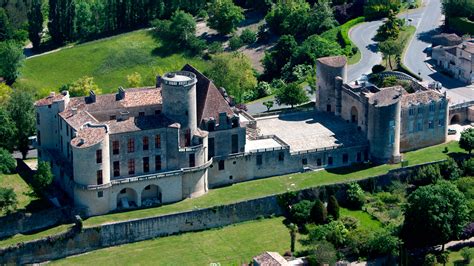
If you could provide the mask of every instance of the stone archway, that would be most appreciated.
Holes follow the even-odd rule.
[[[162,193],[160,187],[156,185],[146,185],[142,191],[141,196],[141,205],[144,206],[150,206],[157,205],[162,203]]]
[[[137,194],[135,190],[131,188],[123,188],[117,195],[117,209],[124,209],[136,207],[138,206],[137,199]]]
[[[459,124],[460,122],[460,115],[458,114],[456,114],[452,116],[450,120],[450,124],[452,125],[453,124]]]
[[[357,124],[358,124],[358,111],[356,107],[352,105],[350,113],[351,117],[351,122]]]

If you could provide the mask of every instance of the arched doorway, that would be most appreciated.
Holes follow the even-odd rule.
[[[459,124],[460,122],[460,116],[458,114],[454,114],[456,115],[453,115],[450,121],[450,124]]]
[[[142,190],[141,197],[141,205],[144,206],[150,206],[157,205],[162,203],[162,196],[161,189],[156,185],[148,185]]]
[[[358,111],[356,107],[354,106],[352,106],[351,111],[351,122],[354,123],[358,124]]]
[[[118,193],[117,198],[117,209],[125,209],[135,207],[137,207],[137,194],[135,190],[131,188],[124,188]]]

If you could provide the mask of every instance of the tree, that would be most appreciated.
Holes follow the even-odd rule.
[[[337,42],[329,40],[317,35],[312,35],[305,40],[298,49],[298,50],[292,63],[294,65],[303,64],[312,66],[316,64],[316,60],[321,57],[340,55],[344,54],[341,47]]]
[[[24,57],[22,48],[18,43],[11,41],[7,41],[5,42],[0,42],[0,62],[2,62],[0,65],[0,77],[3,77],[8,85],[13,84],[19,75],[19,69],[23,62]]]
[[[472,250],[468,247],[465,247],[461,249],[461,256],[463,257],[464,263],[468,265],[471,261],[474,256],[474,250]]]
[[[211,28],[217,30],[221,34],[226,35],[233,32],[236,28],[239,23],[245,18],[243,14],[243,9],[235,5],[232,0],[214,0],[210,3],[208,12],[209,16],[208,23]]]
[[[290,211],[290,220],[295,223],[299,225],[303,225],[309,221],[310,219],[310,214],[314,203],[310,201],[306,200],[301,200],[301,201],[297,203],[292,205]]]
[[[274,47],[271,51],[266,51],[263,61],[264,69],[264,76],[266,80],[270,80],[276,77],[280,77],[282,73],[282,69],[288,61],[288,60],[292,58],[296,52],[298,45],[294,37],[290,35],[282,35]]]
[[[346,192],[346,199],[347,207],[351,208],[352,209],[360,210],[365,203],[365,197],[364,192],[358,183],[350,183]]]
[[[140,74],[141,73],[135,72],[127,76],[127,80],[129,88],[136,88],[140,86],[142,82],[142,78]]]
[[[442,252],[436,255],[436,259],[438,263],[445,265],[449,262],[449,252],[443,250]]]
[[[91,6],[88,1],[84,0],[80,0],[75,2],[75,19],[74,21],[76,37],[79,39],[86,39],[90,37],[95,31],[95,22],[93,18],[92,9],[91,11]]]
[[[431,246],[442,244],[444,249],[444,244],[453,239],[457,239],[461,234],[464,227],[469,222],[469,210],[464,195],[452,184],[446,181],[441,181],[436,184],[420,187],[413,192],[407,199],[407,205],[405,211],[405,219],[403,223],[402,234],[405,243],[409,248]]]
[[[312,222],[313,222],[316,224],[323,224],[326,222],[327,216],[327,212],[326,207],[325,207],[323,202],[318,199],[319,200],[316,200],[312,208],[310,213]]]
[[[332,216],[334,220],[335,220],[339,219],[340,215],[339,210],[339,205],[337,200],[335,196],[333,195],[332,194],[329,198],[327,208],[328,215]]]
[[[15,124],[10,116],[8,111],[2,106],[0,106],[0,139],[2,140],[0,143],[0,148],[4,149],[10,152],[13,152],[15,146],[16,138],[16,132],[17,132]],[[7,104],[6,102],[0,104]]]
[[[14,122],[16,130],[16,145],[18,149],[22,154],[23,159],[25,159],[29,149],[29,137],[34,134],[35,128],[35,113],[33,104],[33,100],[32,96],[28,93],[24,91],[18,90],[14,90],[14,91],[7,105],[7,109],[9,113],[10,119]]]
[[[42,0],[32,0],[31,4],[31,8],[29,12],[28,13],[28,33],[29,39],[32,43],[33,47],[33,49],[38,49],[40,45],[41,41],[41,34],[43,30],[43,22],[44,22],[42,10]]]
[[[14,158],[12,156],[10,152],[2,148],[0,148],[0,174],[11,174],[15,171],[16,167],[16,162]]]
[[[71,97],[85,96],[89,94],[90,91],[94,91],[96,95],[101,93],[101,89],[99,88],[97,84],[95,84],[92,77],[84,76],[73,83],[68,85],[66,85],[67,91],[68,90]]]
[[[17,203],[18,205],[17,197],[13,189],[11,188],[6,188],[0,187],[0,211],[8,213],[16,209]]]
[[[471,152],[474,148],[474,128],[467,128],[461,132],[461,135],[459,143],[460,147],[465,150],[468,151],[469,154],[471,154]]]
[[[247,28],[243,30],[240,36],[241,41],[245,44],[247,45],[251,44],[255,42],[257,38],[257,36],[255,32]]]
[[[303,38],[307,36],[308,32],[307,26],[310,19],[311,10],[310,6],[306,1],[302,0],[278,0],[271,10],[265,17],[265,20],[271,31],[279,35],[289,34],[299,38]]]
[[[0,42],[2,42],[10,39],[11,37],[11,31],[12,31],[7,13],[6,13],[5,9],[1,8],[0,9]]]
[[[262,103],[264,104],[263,105],[267,108],[267,111],[271,111],[269,110],[274,106],[274,102],[272,101],[266,101]]]
[[[389,39],[393,39],[394,40],[398,38],[400,31],[400,29],[403,23],[402,20],[401,20],[397,18],[395,13],[391,10],[390,10],[386,21],[381,25],[377,31],[376,38],[377,40],[381,41],[385,41]]]
[[[333,265],[336,263],[337,259],[337,254],[336,250],[332,244],[326,241],[317,241],[319,242],[315,242],[312,246],[312,252],[309,256],[310,265]]]
[[[420,185],[426,185],[436,183],[437,181],[442,179],[442,177],[438,165],[428,165],[422,167],[418,169],[414,177],[415,184]]]
[[[211,61],[212,63],[210,68],[205,74],[219,87],[225,87],[228,93],[235,98],[236,102],[238,103],[242,102],[244,92],[254,89],[257,84],[257,79],[255,78],[251,63],[248,57],[240,53],[234,53],[230,54],[219,54],[212,57]]]
[[[290,83],[278,90],[277,91],[275,96],[276,102],[280,105],[284,104],[289,105],[293,108],[296,105],[304,103],[308,101],[309,99],[305,91],[299,84],[295,83]]]
[[[290,251],[293,253],[295,250],[296,235],[298,231],[298,227],[293,223],[291,223],[287,225],[287,226],[289,230],[290,236]]]
[[[33,182],[32,183],[35,193],[39,195],[45,192],[52,182],[54,177],[53,176],[49,162],[43,161],[39,161],[37,171],[33,178]]]
[[[397,58],[399,58],[403,52],[403,47],[404,49],[402,42],[399,41],[394,39],[387,39],[386,41],[380,42],[378,48],[379,50],[388,61],[390,69],[395,69],[392,65],[392,56],[394,56]]]
[[[48,27],[51,38],[54,43],[58,45],[62,45],[66,42],[73,40],[74,34],[74,27],[75,9],[74,0],[49,0],[49,17]]]
[[[336,247],[343,247],[346,242],[349,232],[341,221],[332,221],[323,225],[307,225],[308,234],[308,238],[305,240],[303,240],[303,244],[310,245],[315,242],[324,240],[330,242]]]
[[[448,158],[445,162],[441,163],[439,169],[440,169],[440,173],[443,178],[449,180],[455,180],[461,177],[462,176],[462,172],[455,160],[451,158]]]
[[[327,0],[317,1],[312,9],[308,25],[308,35],[315,34],[320,34],[331,29],[335,28],[338,24],[334,17],[333,10],[330,5],[330,1]]]
[[[1,83],[0,81],[0,105],[2,104],[6,104],[6,103],[9,99],[13,91],[11,87],[4,83]]]

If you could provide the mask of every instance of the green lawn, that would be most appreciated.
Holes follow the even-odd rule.
[[[364,228],[370,230],[378,229],[382,228],[382,223],[373,217],[369,214],[361,210],[351,210],[344,208],[340,208],[340,216],[350,216],[355,218],[359,220],[360,226],[362,228]]]
[[[4,175],[0,174],[0,187],[13,188],[17,196],[18,203],[17,208],[18,210],[22,210],[26,208],[32,201],[36,199],[35,197],[30,194],[31,190],[28,184],[17,174],[8,175]],[[0,216],[5,215],[0,210]]]
[[[18,234],[6,239],[1,240],[0,243],[0,247],[5,247],[16,244],[16,243],[25,242],[42,238],[43,237],[54,235],[59,233],[64,232],[68,229],[74,225],[59,225],[61,226],[54,227],[47,230],[42,231],[38,233],[32,234]]]
[[[472,265],[470,266],[474,265],[474,259],[470,261],[472,262],[469,264],[464,263],[464,261],[461,255],[461,251],[460,250],[458,251],[454,251],[449,253],[449,260],[446,266],[456,266],[467,265],[465,266]],[[474,254],[474,248],[470,248],[471,252],[473,252]],[[443,264],[435,264],[440,266]]]
[[[201,70],[206,70],[207,63],[201,59],[186,56],[181,53],[175,53],[162,47],[145,29],[100,40],[77,45],[72,48],[67,48],[60,51],[32,58],[26,60],[24,65],[21,69],[21,76],[17,83],[19,87],[30,89],[41,95],[47,94],[52,90],[57,90],[62,85],[76,80],[84,76],[92,76],[104,93],[114,91],[120,86],[127,86],[126,76],[137,71],[142,75],[144,85],[154,85],[155,75],[174,70],[179,70],[187,63],[191,64]]]
[[[212,262],[222,265],[239,265],[250,262],[253,257],[265,251],[275,251],[281,254],[290,249],[290,238],[288,230],[282,222],[283,218],[276,218],[251,221],[233,225],[218,229],[189,233],[139,242],[116,247],[107,248],[53,262],[53,264],[66,265],[86,265],[92,263],[98,265],[143,265],[147,264],[160,265],[208,265]],[[301,249],[297,240],[296,250]]]
[[[346,181],[364,179],[373,176],[385,174],[390,170],[401,166],[397,164],[395,165],[381,165],[367,168],[362,166],[334,169],[323,170],[315,172],[299,173],[292,174],[238,183],[231,186],[215,189],[211,189],[207,194],[197,198],[184,200],[180,202],[156,208],[151,208],[92,217],[84,221],[84,226],[92,226],[104,223],[132,219],[147,217],[191,210],[196,209],[228,204],[275,194],[285,193],[288,189],[296,190]],[[456,141],[451,143],[435,146],[408,153],[404,157],[409,161],[410,165],[445,159],[448,155],[442,152],[447,146],[450,153],[462,152]]]

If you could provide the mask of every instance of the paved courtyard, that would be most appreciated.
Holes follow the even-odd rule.
[[[355,125],[347,122],[336,116],[325,113],[313,112],[295,113],[285,114],[278,116],[266,117],[257,119],[257,125],[260,130],[260,135],[275,135],[290,146],[290,151],[293,152],[337,146],[342,145],[349,146],[362,145],[366,143],[366,139],[363,133],[358,131]]]

